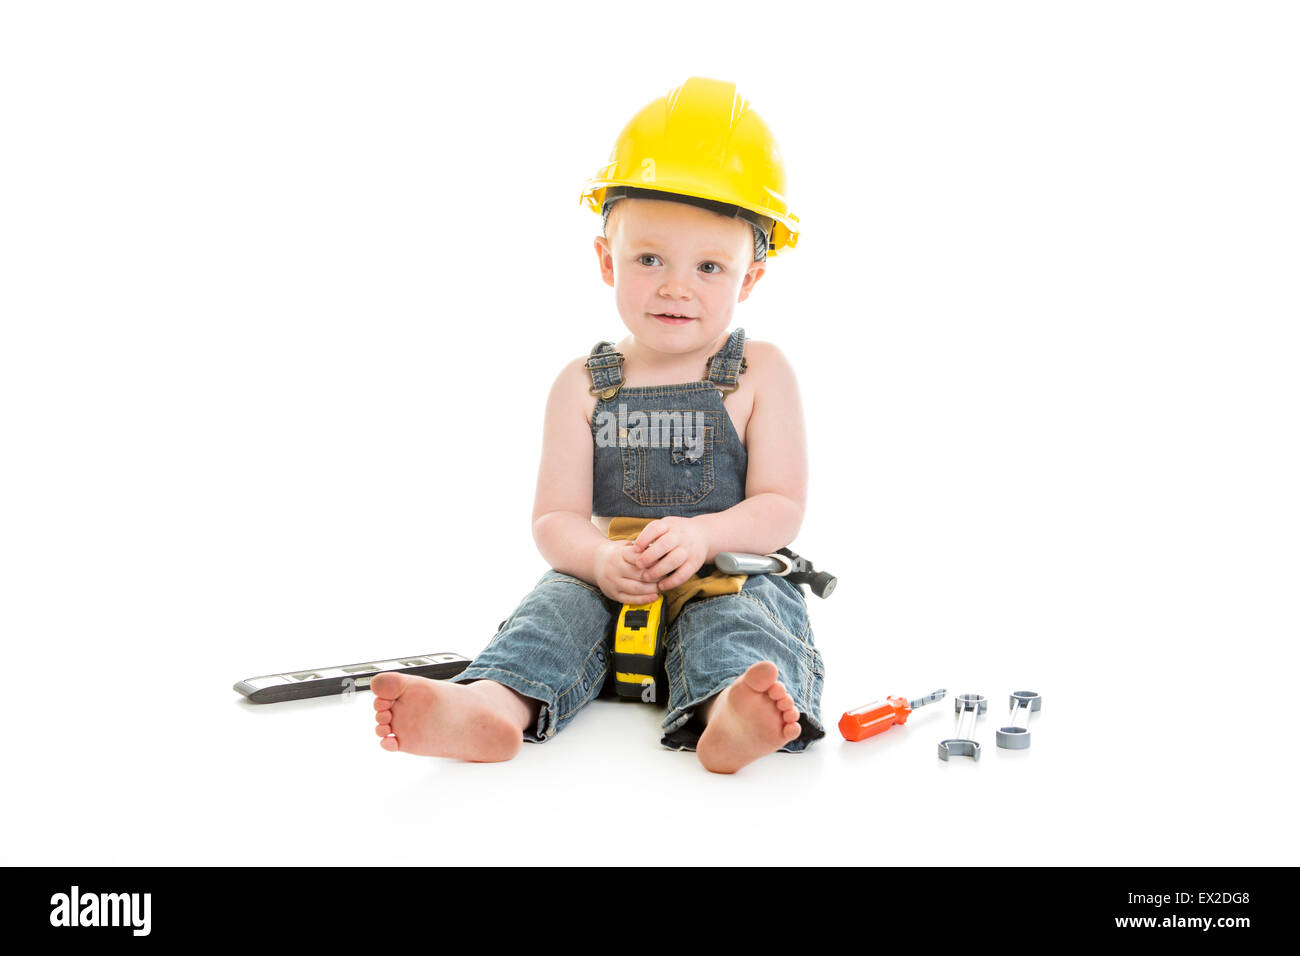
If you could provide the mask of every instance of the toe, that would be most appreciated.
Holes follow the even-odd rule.
[[[783,733],[786,740],[793,740],[801,734],[801,729],[796,719],[796,722],[787,723],[783,729]]]
[[[396,699],[400,696],[403,686],[403,676],[397,673],[385,672],[377,675],[371,681],[370,688],[377,698],[383,698],[391,701]]]
[[[775,664],[769,661],[760,661],[750,666],[741,679],[748,688],[758,693],[766,693],[777,679],[777,669]]]
[[[401,748],[396,737],[385,737],[379,741],[381,745],[385,750],[391,751],[397,751]]]
[[[393,732],[390,724],[379,724],[376,728],[377,735],[381,737],[387,737]]]
[[[376,720],[378,724],[384,725],[391,724],[392,720],[392,712],[387,710],[376,713]]]

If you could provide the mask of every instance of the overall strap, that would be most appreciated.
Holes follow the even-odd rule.
[[[615,350],[611,342],[601,341],[594,346],[585,364],[592,381],[590,392],[600,396],[604,401],[614,397],[623,384],[622,368],[624,357],[622,353]]]
[[[726,345],[710,359],[707,368],[707,378],[726,394],[738,388],[738,378],[747,368],[747,362],[744,356],[745,335],[743,328],[736,328],[728,339]]]

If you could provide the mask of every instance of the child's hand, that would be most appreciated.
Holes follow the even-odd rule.
[[[634,562],[636,555],[632,541],[622,540],[612,540],[603,544],[598,551],[596,567],[596,583],[606,597],[618,603],[639,605],[650,603],[659,597],[659,592],[654,584],[642,580],[642,571]]]
[[[644,570],[644,580],[656,582],[659,591],[666,591],[683,583],[701,567],[708,553],[709,544],[698,523],[689,518],[670,516],[654,520],[646,525],[633,543],[635,564]]]

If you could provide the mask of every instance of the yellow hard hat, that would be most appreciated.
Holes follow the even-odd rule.
[[[695,76],[646,106],[628,123],[618,137],[607,164],[588,180],[580,200],[599,215],[607,199],[659,192],[699,199],[734,207],[733,214],[770,229],[767,254],[773,256],[797,244],[799,219],[788,210],[784,163],[771,131],[746,100],[738,96],[734,83]]]

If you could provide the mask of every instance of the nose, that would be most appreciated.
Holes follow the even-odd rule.
[[[666,299],[690,299],[690,287],[685,278],[674,274],[665,278],[659,289],[659,295]]]

